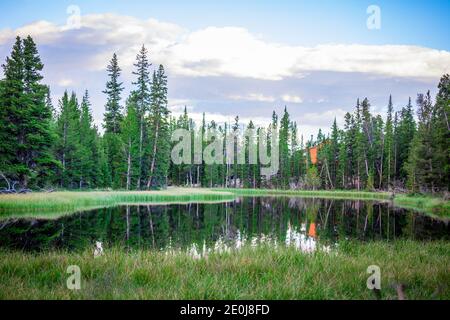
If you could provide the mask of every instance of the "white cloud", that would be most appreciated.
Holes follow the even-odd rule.
[[[300,120],[300,124],[302,122],[308,123],[310,125],[314,125],[318,127],[326,128],[330,127],[336,117],[336,119],[338,124],[343,123],[344,117],[347,111],[341,108],[335,108],[337,109],[332,109],[322,112],[315,112],[305,113]]]
[[[297,103],[299,104],[303,102],[303,100],[300,96],[294,95],[284,94],[286,95],[282,95],[282,101],[289,103]]]
[[[59,80],[57,83],[58,85],[62,87],[66,87],[70,86],[74,84],[74,81],[71,79],[66,78]]]
[[[327,44],[309,47],[286,45],[268,42],[243,28],[235,27],[209,27],[191,32],[175,24],[158,21],[154,19],[143,20],[133,17],[107,13],[85,15],[81,17],[81,29],[75,30],[45,21],[37,21],[14,30],[8,29],[0,30],[0,46],[5,44],[9,46],[16,34],[23,36],[31,34],[39,45],[47,45],[59,48],[81,48],[79,65],[90,70],[103,70],[113,52],[117,52],[121,66],[126,71],[132,68],[136,53],[142,44],[147,44],[152,62],[165,64],[172,74],[188,76],[228,76],[272,80],[280,80],[287,77],[298,77],[313,71],[359,72],[389,76],[425,78],[437,78],[450,70],[450,52],[415,46],[399,45],[359,45]]]
[[[275,100],[276,99],[272,96],[268,96],[260,93],[248,93],[250,94],[242,95],[231,95],[227,97],[234,100],[258,101],[259,102],[274,102]]]

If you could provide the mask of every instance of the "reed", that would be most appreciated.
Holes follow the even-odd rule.
[[[386,192],[348,191],[332,190],[285,190],[263,189],[237,189],[229,188],[225,189],[185,188],[170,188],[160,191],[65,191],[50,193],[40,193],[5,195],[0,195],[0,218],[19,217],[56,218],[62,215],[80,211],[126,204],[156,204],[198,202],[215,202],[232,201],[238,196],[291,196],[317,198],[368,200],[374,200],[390,202],[396,206],[421,212],[426,213],[432,216],[446,219],[450,218],[450,201],[439,198],[427,196],[419,196],[397,195],[392,199],[391,194]]]
[[[434,217],[448,219],[450,218],[450,201],[437,197],[422,195],[416,195],[398,194],[392,197],[392,193],[386,192],[353,191],[337,190],[289,190],[267,189],[239,189],[227,188],[225,189],[213,189],[223,192],[230,192],[240,196],[294,196],[308,198],[320,198],[358,200],[376,200],[386,202],[390,202],[397,207],[408,209],[427,214]]]
[[[128,251],[121,248],[106,248],[102,257],[94,258],[92,249],[80,253],[59,251],[32,253],[0,250],[0,299],[376,299],[375,295],[366,286],[368,265],[379,265],[381,273],[381,299],[397,299],[395,285],[404,284],[406,299],[450,299],[450,277],[447,269],[450,264],[450,243],[445,241],[423,242],[407,240],[398,240],[394,243],[380,242],[363,243],[353,242],[342,242],[334,253],[317,252],[310,254],[302,253],[292,248],[280,247],[276,249],[272,247],[244,248],[237,252],[214,254],[202,259],[194,259],[185,253],[167,254],[163,252],[142,250]],[[67,290],[66,281],[69,276],[66,272],[68,265],[78,265],[81,271],[81,290]]]
[[[156,204],[171,203],[204,202],[231,201],[236,196],[228,192],[215,192],[205,189],[170,188],[170,189],[159,191],[90,191],[84,192],[68,191],[49,193],[39,193],[4,195],[0,195],[0,217],[21,217],[29,216],[38,217],[42,216],[49,217],[57,217],[63,214],[68,214],[79,211],[126,204],[133,204],[152,203]]]

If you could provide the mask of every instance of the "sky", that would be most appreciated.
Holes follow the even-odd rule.
[[[0,60],[2,64],[9,54],[16,35],[25,36],[29,34],[35,39],[44,64],[44,82],[51,87],[53,101],[55,105],[65,90],[77,92],[79,98],[87,88],[91,97],[95,121],[101,128],[106,98],[102,91],[107,80],[106,67],[113,53],[117,52],[125,89],[123,101],[133,87],[133,62],[140,47],[144,44],[148,48],[153,69],[163,63],[168,75],[170,108],[175,116],[186,106],[194,119],[199,120],[204,111],[207,119],[221,122],[232,121],[237,114],[243,123],[253,120],[263,126],[270,122],[273,109],[279,113],[286,107],[306,139],[321,127],[326,133],[335,117],[341,126],[345,112],[353,111],[357,98],[367,97],[371,103],[373,112],[385,114],[390,93],[397,111],[401,109],[412,96],[413,102],[417,94],[430,90],[435,95],[440,76],[450,72],[450,1],[384,1],[379,0],[311,1],[189,1],[85,0],[39,1],[1,0],[0,5]]]

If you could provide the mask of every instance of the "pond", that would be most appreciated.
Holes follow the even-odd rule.
[[[227,203],[195,203],[183,204],[120,206],[76,213],[53,220],[37,219],[11,219],[0,221],[0,248],[5,248],[29,251],[37,251],[53,249],[75,250],[83,250],[94,245],[97,241],[102,242],[103,247],[120,246],[132,249],[171,250],[192,250],[200,252],[207,250],[228,250],[232,248],[238,248],[246,243],[253,245],[267,244],[275,246],[282,245],[293,246],[303,251],[313,251],[319,248],[330,249],[341,239],[355,239],[361,241],[374,241],[379,240],[392,241],[401,238],[429,241],[437,239],[450,240],[450,228],[449,223],[410,211],[393,207],[387,203],[371,201],[337,200],[290,197],[243,197]]]

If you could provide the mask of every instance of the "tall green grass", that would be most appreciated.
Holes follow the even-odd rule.
[[[14,195],[0,195],[0,218],[11,217],[42,217],[51,218],[79,211],[126,204],[132,204],[192,202],[209,202],[232,201],[237,196],[289,196],[343,199],[392,201],[391,194],[386,192],[333,191],[321,190],[312,191],[308,190],[284,190],[262,189],[232,189],[171,188],[163,191],[90,191],[83,192],[68,191],[49,193],[37,193]],[[393,205],[426,213],[436,217],[450,218],[450,202],[442,199],[422,196],[397,195],[393,200]]]
[[[305,254],[290,248],[279,247],[276,251],[271,247],[245,248],[237,252],[222,254],[211,254],[208,258],[196,260],[183,253],[168,256],[164,252],[139,250],[128,252],[120,248],[105,248],[105,255],[95,259],[91,250],[80,253],[73,253],[52,251],[37,254],[0,250],[0,299],[375,299],[375,295],[366,286],[368,265],[378,265],[381,270],[381,299],[397,299],[395,284],[403,284],[406,288],[404,293],[408,299],[450,299],[450,276],[448,268],[450,264],[450,243],[441,241],[424,243],[406,240],[399,240],[394,243],[379,242],[369,243],[341,242],[336,253],[319,252],[312,254]],[[81,290],[71,291],[66,288],[67,275],[66,270],[69,265],[78,265],[81,270]]]
[[[386,192],[353,191],[337,190],[288,190],[266,189],[238,189],[228,188],[226,189],[213,189],[223,192],[227,191],[242,196],[294,196],[301,197],[337,199],[360,200],[366,200],[391,201],[395,206],[420,212],[436,217],[450,219],[450,201],[435,197],[429,196],[398,194],[392,198],[392,193]]]
[[[223,192],[231,192],[238,195],[247,196],[269,196],[273,195],[275,196],[280,195],[291,196],[314,197],[324,198],[345,199],[359,199],[382,200],[390,200],[391,194],[387,192],[378,192],[356,191],[332,190],[334,191],[326,190],[292,190],[270,189],[238,189],[228,188],[226,189],[214,189]]]
[[[0,217],[23,216],[44,217],[57,217],[63,214],[68,214],[78,211],[119,205],[124,204],[134,204],[153,203],[157,204],[168,203],[205,202],[230,201],[236,196],[228,192],[213,192],[206,189],[191,189],[175,188],[173,189],[158,191],[100,191],[78,192],[70,191],[62,192],[21,194],[13,195],[0,195]]]

